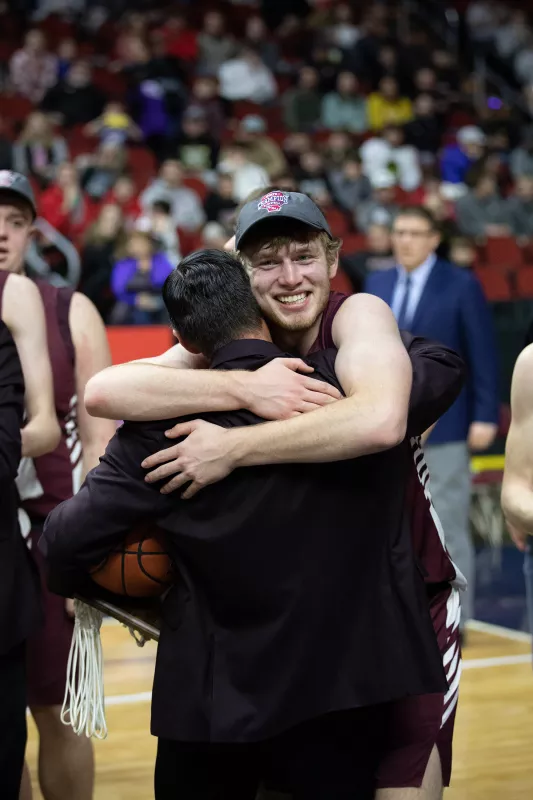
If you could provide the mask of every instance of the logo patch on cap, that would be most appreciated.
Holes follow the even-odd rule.
[[[0,187],[5,188],[9,188],[13,185],[17,178],[17,174],[9,170],[0,170]]]
[[[279,211],[284,205],[288,203],[289,198],[287,193],[280,191],[273,191],[262,197],[258,205],[258,210],[265,210],[270,213]]]

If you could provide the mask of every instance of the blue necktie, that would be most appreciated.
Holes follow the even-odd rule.
[[[410,275],[407,275],[405,283],[405,290],[397,320],[399,329],[404,330],[408,329],[408,323],[410,322],[409,315],[409,306],[412,284],[412,279]]]

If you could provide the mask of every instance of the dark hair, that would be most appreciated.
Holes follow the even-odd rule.
[[[159,212],[164,213],[162,214],[170,215],[172,208],[171,204],[167,201],[163,200],[157,200],[152,203],[152,211]]]
[[[257,332],[262,324],[261,311],[252,293],[249,277],[241,260],[234,255],[216,250],[202,250],[187,256],[166,279],[163,289],[163,298],[174,329],[189,344],[197,348],[210,359],[217,349],[248,333]]]
[[[421,219],[427,222],[431,231],[439,232],[439,227],[433,214],[423,206],[417,205],[408,205],[400,209],[395,216],[395,220],[405,217],[413,217]]]

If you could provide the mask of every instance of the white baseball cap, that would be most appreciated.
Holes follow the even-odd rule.
[[[373,173],[370,177],[372,187],[378,190],[391,188],[397,185],[397,180],[394,174],[389,169],[380,169]]]
[[[457,141],[461,144],[473,144],[484,145],[486,142],[486,137],[483,131],[479,127],[472,125],[468,125],[459,129],[457,133]]]

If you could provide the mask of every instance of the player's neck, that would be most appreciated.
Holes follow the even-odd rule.
[[[276,328],[275,335],[275,343],[285,352],[298,354],[302,356],[306,356],[316,340],[320,330],[320,326],[322,318],[322,313],[312,326],[308,329],[304,331],[289,331]]]

